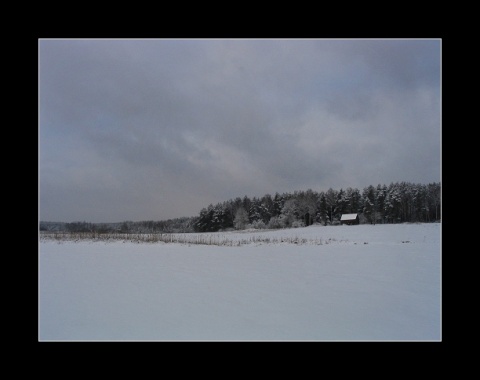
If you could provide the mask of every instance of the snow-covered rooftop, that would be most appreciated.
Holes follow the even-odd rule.
[[[353,214],[342,214],[341,219],[341,221],[348,220],[355,220],[357,216],[357,214],[355,213]]]

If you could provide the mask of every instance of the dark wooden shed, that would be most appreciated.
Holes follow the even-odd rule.
[[[358,225],[359,223],[359,218],[358,214],[354,213],[356,214],[342,214],[341,219],[341,221],[340,219],[342,226],[343,224],[352,225]]]

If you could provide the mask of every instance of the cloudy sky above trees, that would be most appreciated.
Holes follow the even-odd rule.
[[[107,222],[157,220],[196,215],[203,207],[233,198],[311,189],[317,191],[382,184],[404,181],[423,184],[440,181],[441,156],[441,40],[410,39],[406,40],[245,39],[71,40],[40,39],[39,44],[39,161],[40,219],[46,221],[74,221]]]

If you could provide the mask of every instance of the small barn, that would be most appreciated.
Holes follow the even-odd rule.
[[[359,218],[358,214],[354,213],[356,214],[342,214],[340,221],[343,226],[345,224],[350,225],[358,225],[359,223]]]

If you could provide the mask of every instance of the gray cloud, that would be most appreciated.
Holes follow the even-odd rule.
[[[156,220],[197,214],[202,207],[238,196],[259,196],[270,193],[312,188],[317,190],[403,181],[426,183],[440,180],[440,40],[39,40],[40,88],[40,216],[42,220],[89,221]]]

